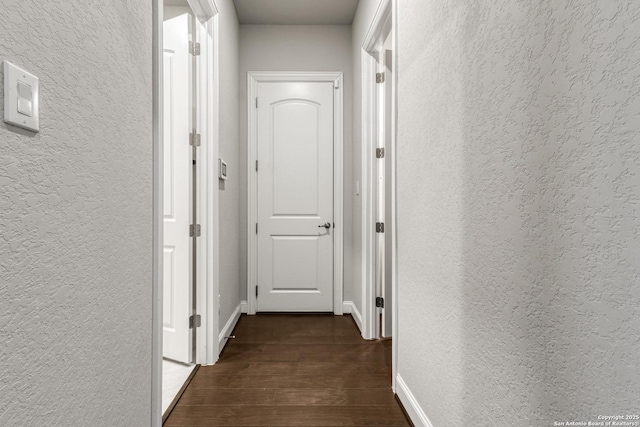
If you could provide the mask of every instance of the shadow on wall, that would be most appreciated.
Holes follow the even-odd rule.
[[[449,84],[458,85],[463,136],[463,297],[462,352],[464,419],[503,425],[510,422],[525,425],[553,425],[554,421],[598,421],[598,415],[637,413],[640,407],[638,338],[640,334],[640,267],[638,258],[640,235],[640,136],[637,124],[640,52],[637,48],[640,8],[630,2],[576,4],[537,2],[499,8],[492,4],[476,4],[466,7],[462,21],[465,30],[459,51],[457,77]]]

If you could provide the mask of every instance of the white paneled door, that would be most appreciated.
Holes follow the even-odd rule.
[[[191,130],[191,63],[192,59],[189,50],[191,15],[183,14],[164,22],[163,94],[164,100],[163,120],[164,124],[164,212],[163,245],[164,249],[163,300],[163,357],[186,363],[191,362],[191,336],[189,326],[189,317],[191,310],[191,239],[189,233],[191,214],[191,148],[189,144],[189,134]]]
[[[257,202],[258,264],[257,280],[258,284],[257,311],[333,311],[333,209],[334,85],[329,82],[260,82],[257,87],[257,118],[258,198]]]

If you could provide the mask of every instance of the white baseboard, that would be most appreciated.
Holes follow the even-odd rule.
[[[351,314],[353,302],[349,301],[343,301],[343,314]]]
[[[396,375],[396,393],[403,405],[409,417],[415,426],[416,427],[433,427],[433,426],[416,399],[400,375]]]
[[[248,304],[246,300],[242,300],[240,304],[240,312],[243,314],[247,314],[248,312]]]
[[[219,338],[218,353],[221,353],[227,340],[227,338],[231,333],[240,317],[241,313],[241,309],[242,303],[236,307],[236,308],[229,318],[221,332],[219,334]]]
[[[353,301],[343,301],[343,313],[346,314],[351,314],[357,325],[361,333],[362,333],[362,317],[356,306]]]

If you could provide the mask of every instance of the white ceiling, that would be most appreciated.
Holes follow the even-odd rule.
[[[233,0],[240,24],[290,25],[348,25],[352,24],[359,0]]]

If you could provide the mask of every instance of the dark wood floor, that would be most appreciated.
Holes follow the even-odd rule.
[[[268,315],[242,316],[234,332],[237,338],[229,341],[217,365],[200,368],[164,425],[170,426],[410,426],[391,389],[391,341],[364,341],[350,316],[316,315]]]

